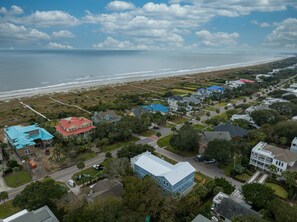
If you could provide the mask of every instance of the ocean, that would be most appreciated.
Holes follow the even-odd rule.
[[[223,53],[204,53],[185,51],[123,51],[77,50],[24,50],[20,51],[14,50],[8,50],[4,51],[0,51],[0,97],[12,95],[35,93],[47,91],[53,91],[70,88],[117,83],[161,77],[195,73],[203,71],[263,63],[265,61],[270,61],[278,59],[285,56],[275,54],[253,53],[249,52]]]

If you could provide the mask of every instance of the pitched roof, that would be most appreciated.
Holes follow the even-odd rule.
[[[238,126],[233,125],[229,123],[224,123],[226,124],[221,124],[215,127],[214,128],[215,131],[226,131],[230,133],[231,137],[242,137],[247,135],[248,133],[248,131],[247,130],[242,128]]]
[[[31,125],[29,126],[13,126],[5,128],[4,130],[7,135],[13,142],[12,142],[15,148],[16,146],[16,149],[20,149],[25,147],[27,146],[31,146],[37,144],[33,141],[39,139],[44,141],[53,139],[54,136],[49,133],[44,129],[37,126],[39,125]],[[30,135],[31,131],[32,133],[33,131],[37,131],[39,133]]]
[[[134,108],[130,111],[135,115],[133,116],[139,117],[143,114],[147,112],[147,110],[141,107],[136,107],[138,108]]]
[[[243,82],[244,83],[254,83],[255,81],[247,79],[240,79],[239,81]]]
[[[93,120],[96,122],[106,121],[109,122],[109,121],[111,122],[115,122],[120,120],[121,118],[122,117],[118,115],[115,113],[116,112],[112,110],[108,110],[104,112],[95,112],[93,116]]]
[[[172,185],[174,185],[190,174],[196,171],[195,169],[190,163],[186,162],[180,162],[174,165],[171,164],[153,155],[149,152],[146,152],[134,157],[137,160],[133,163],[136,165],[140,167],[153,175],[158,176],[164,176],[168,182]]]
[[[201,141],[205,142],[209,142],[215,139],[224,140],[230,141],[232,139],[229,132],[225,131],[207,131],[202,133],[201,134]]]
[[[196,216],[192,221],[193,222],[211,222],[211,220],[210,220],[204,216],[200,214]]]
[[[240,203],[230,198],[223,198],[220,205],[217,207],[216,211],[221,215],[230,220],[234,217],[239,216],[243,216],[250,215],[259,216],[259,214],[255,211],[251,209],[249,205],[242,203]]]
[[[91,187],[91,189],[93,192],[94,193],[89,196],[92,200],[93,199],[97,197],[101,197],[100,198],[109,196],[120,197],[121,197],[122,194],[124,189],[123,186],[123,184],[118,181],[114,180],[104,179],[105,180],[101,180]]]
[[[160,104],[152,104],[147,106],[143,106],[141,107],[147,110],[147,111],[151,111],[158,112],[158,111],[164,113],[170,112],[169,111],[168,107],[165,106]]]
[[[213,85],[215,86],[211,86],[207,88],[207,90],[214,91],[224,91],[224,88],[219,86]]]
[[[263,147],[263,149],[272,152],[274,154],[274,158],[284,162],[290,163],[288,162],[296,162],[297,160],[297,153],[295,153],[287,149],[283,149],[278,147],[267,144],[267,145]]]
[[[92,125],[92,121],[83,117],[68,117],[70,118],[65,118],[60,121],[59,125],[58,125],[55,127],[58,132],[65,136],[76,135],[87,132],[95,128],[97,128],[96,127]]]

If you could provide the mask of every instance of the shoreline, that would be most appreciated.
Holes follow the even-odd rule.
[[[172,71],[165,73],[160,73],[152,76],[128,77],[119,78],[118,80],[113,79],[111,80],[90,80],[82,82],[72,82],[42,87],[38,87],[29,89],[23,89],[11,91],[4,92],[0,92],[0,101],[8,101],[14,99],[28,98],[37,96],[50,95],[58,93],[66,93],[78,91],[95,90],[99,88],[110,87],[114,87],[147,81],[151,81],[168,79],[172,79],[182,77],[188,78],[193,77],[200,74],[214,74],[214,72],[218,72],[232,70],[240,68],[246,68],[278,61],[288,58],[293,56],[284,56],[282,57],[273,58],[262,60],[252,61],[248,62],[231,64],[218,66],[214,67],[207,67],[196,69],[190,70],[186,70]]]

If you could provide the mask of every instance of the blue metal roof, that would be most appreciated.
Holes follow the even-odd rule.
[[[34,139],[35,140],[39,139],[42,140],[49,140],[53,139],[53,135],[52,135],[45,130],[45,129],[38,127],[38,125],[32,125],[28,126],[13,126],[5,128],[4,130],[10,141],[16,147],[14,148],[20,149],[28,146],[35,145]],[[30,131],[31,133],[33,131],[38,131],[38,133],[33,135],[29,135]]]
[[[159,112],[157,111],[164,113],[170,112],[169,111],[168,107],[165,106],[160,104],[152,104],[148,106],[143,106],[141,107],[149,111]]]
[[[224,91],[224,88],[219,86],[214,85],[216,86],[211,86],[207,88],[207,90],[214,91]]]

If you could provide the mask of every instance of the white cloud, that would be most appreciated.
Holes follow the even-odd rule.
[[[131,2],[119,1],[113,1],[109,3],[106,8],[109,10],[114,11],[120,11],[133,9],[135,8],[134,4],[130,3]]]
[[[0,10],[0,14],[6,14],[7,13],[7,9],[5,7],[1,7]]]
[[[65,44],[62,44],[54,42],[48,42],[50,43],[46,46],[49,48],[54,49],[73,49],[73,47],[69,45]]]
[[[14,5],[10,7],[12,8],[11,9],[10,12],[15,15],[18,15],[23,13],[23,9],[21,7]]]
[[[98,48],[98,49],[102,48],[111,49],[121,49],[132,48],[135,46],[129,41],[120,41],[115,39],[111,37],[107,37],[103,42],[97,44],[93,44],[93,48]]]
[[[239,34],[235,32],[234,33],[230,33],[220,32],[212,33],[206,30],[204,30],[196,32],[196,35],[201,42],[202,45],[207,46],[222,46],[233,45],[237,44],[237,39],[239,38]]]
[[[284,46],[288,48],[296,48],[297,42],[297,19],[295,18],[289,18],[277,24],[277,26],[266,38],[266,45],[278,47],[280,47]]]
[[[68,30],[58,30],[60,31],[56,31],[52,33],[52,36],[55,38],[74,38],[75,36],[73,33]]]
[[[251,23],[252,24],[256,25],[262,28],[266,28],[270,27],[275,26],[278,24],[276,23],[271,23],[263,22],[259,22],[256,20],[252,20]]]
[[[76,26],[80,24],[80,21],[75,17],[66,12],[62,11],[37,11],[32,14],[28,16],[20,18],[13,20],[17,23],[24,24],[28,24],[40,27],[60,26],[64,27],[71,26]]]
[[[35,42],[37,41],[48,40],[50,39],[50,37],[47,33],[39,31],[40,30],[35,29],[27,28],[24,26],[19,26],[9,23],[3,23],[1,24],[0,25],[0,41],[2,44],[9,43],[23,44]]]

